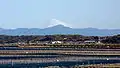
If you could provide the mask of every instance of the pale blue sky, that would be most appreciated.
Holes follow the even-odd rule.
[[[111,29],[114,28],[119,28],[120,30],[120,0],[0,0],[0,27],[3,28],[44,28],[50,25],[51,25],[51,20],[54,19],[60,20],[66,24],[71,25],[71,27],[76,28],[84,28],[88,27],[99,28],[107,28]],[[55,24],[53,23],[52,23],[53,26]]]

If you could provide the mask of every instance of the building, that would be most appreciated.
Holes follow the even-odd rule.
[[[62,44],[64,42],[60,41],[52,41],[52,44]]]
[[[86,43],[90,43],[88,44],[92,43],[96,43],[96,41],[92,40],[87,40],[83,42]]]

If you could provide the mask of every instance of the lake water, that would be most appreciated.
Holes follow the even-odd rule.
[[[79,61],[75,62],[57,62],[53,63],[55,62],[51,63],[37,63],[23,64],[18,64],[20,63],[12,64],[13,63],[9,64],[0,64],[0,68],[40,68],[50,66],[58,66],[62,68],[64,67],[69,68],[70,67],[74,67],[76,65],[81,65],[94,64],[100,64],[113,63],[120,63],[120,61],[118,60],[85,60],[87,61],[83,61],[79,62],[81,61],[77,62]]]
[[[77,51],[81,50],[83,51],[86,50],[90,51],[88,50],[92,51],[90,50],[94,51],[98,50],[96,51],[104,51],[102,50],[109,51],[120,51],[120,49],[99,49],[85,48],[78,48],[66,47],[68,48],[62,47],[57,48],[55,47],[51,47],[45,48],[47,47],[37,48],[25,48],[11,47],[0,47],[0,50],[79,50]]]
[[[38,53],[36,54],[20,55],[19,56],[15,55],[11,56],[0,56],[0,62],[2,61],[6,61],[2,63],[0,63],[0,68],[42,68],[50,66],[57,66],[56,68],[58,67],[63,68],[68,68],[73,67],[78,65],[82,65],[97,64],[103,64],[116,63],[120,63],[120,60],[116,60],[120,58],[120,56],[119,55],[115,55],[111,56],[112,55],[105,56],[107,55],[103,56],[103,55],[98,56],[96,55],[94,56],[90,55],[92,56],[88,55],[67,55],[63,54],[51,53]],[[0,47],[0,50],[9,50],[7,51],[12,50],[70,50],[73,48],[25,48],[9,47]],[[51,61],[49,62],[38,62],[39,61],[44,60],[45,58],[45,61],[47,61],[47,59]],[[76,48],[75,50],[85,50],[86,50],[87,49],[83,49]],[[116,58],[114,59],[106,59],[108,58]],[[102,59],[95,59],[96,58],[104,58]],[[20,61],[23,60],[27,60],[23,62]],[[85,59],[79,59],[80,57],[83,58]],[[93,51],[98,49],[91,49],[93,50]],[[7,61],[12,61],[10,62],[6,63]],[[119,49],[115,51],[120,51]],[[57,60],[57,59],[61,59],[61,60]],[[87,50],[92,50],[90,49],[88,49]],[[91,58],[89,59],[88,59],[86,58]],[[37,59],[39,60],[35,60],[36,59]],[[65,58],[65,61],[62,60],[64,60]],[[55,62],[53,61],[56,60]],[[94,59],[90,59],[92,58]],[[35,62],[33,61],[37,61]],[[76,61],[73,61],[74,60]]]

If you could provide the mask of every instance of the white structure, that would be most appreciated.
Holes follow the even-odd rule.
[[[92,40],[86,40],[88,41],[84,41],[84,43],[96,43],[96,41]]]
[[[61,44],[63,42],[59,41],[53,41],[52,44]]]
[[[101,44],[101,40],[99,36],[98,43],[99,44]]]

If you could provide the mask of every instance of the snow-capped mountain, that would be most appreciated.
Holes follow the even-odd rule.
[[[10,29],[2,29],[1,27],[0,32],[0,34],[3,35],[3,34],[8,35],[47,35],[51,34],[49,35],[54,34],[77,34],[91,36],[104,36],[113,35],[120,34],[120,29],[104,29],[90,28],[77,29],[68,27],[60,24],[61,25],[57,25],[50,27],[42,29],[36,28],[30,28],[32,29],[24,28]]]

